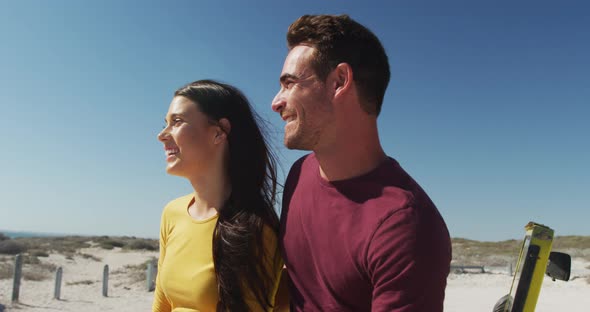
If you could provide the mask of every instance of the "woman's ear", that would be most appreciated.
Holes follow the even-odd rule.
[[[216,144],[223,141],[223,140],[227,140],[227,137],[231,131],[231,125],[228,119],[226,118],[221,118],[218,122],[218,126],[216,130],[215,141],[214,141]]]

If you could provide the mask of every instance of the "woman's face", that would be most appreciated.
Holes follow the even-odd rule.
[[[216,136],[219,136],[220,127],[212,124],[204,113],[200,112],[196,103],[185,97],[177,96],[172,99],[172,101],[165,119],[166,124],[164,129],[158,135],[158,139],[164,144],[167,166],[166,170],[169,174],[181,176],[189,178],[205,171],[216,157],[221,157],[218,155],[218,149],[216,145]]]

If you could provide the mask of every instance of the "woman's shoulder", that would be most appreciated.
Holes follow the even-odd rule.
[[[177,198],[172,200],[168,202],[164,209],[165,212],[172,211],[176,211],[178,210],[185,211],[190,203],[194,196],[195,195],[191,193]]]
[[[266,224],[263,226],[262,233],[262,237],[264,245],[263,249],[265,249],[267,253],[269,253],[273,254],[278,252],[279,251],[278,246],[278,235],[274,229],[270,226]]]
[[[262,234],[265,239],[269,239],[276,240],[278,235],[277,231],[274,230],[272,226],[268,224],[265,224],[263,225]]]

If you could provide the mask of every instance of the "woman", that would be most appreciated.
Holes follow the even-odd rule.
[[[283,264],[277,246],[278,218],[273,208],[276,186],[275,161],[257,124],[257,118],[244,95],[234,87],[210,80],[200,80],[176,90],[165,119],[166,125],[157,138],[164,144],[168,173],[187,178],[192,185],[195,193],[172,200],[163,210],[160,234],[160,254],[153,311],[272,311]]]

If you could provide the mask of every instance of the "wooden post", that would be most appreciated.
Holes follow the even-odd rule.
[[[56,272],[55,283],[54,295],[54,299],[60,300],[61,290],[62,277],[63,271],[62,267],[59,267]]]
[[[18,302],[20,290],[20,285],[22,274],[22,267],[23,261],[22,256],[21,254],[17,254],[15,258],[14,272],[13,277],[13,287],[12,298],[12,302]]]
[[[108,284],[109,270],[109,266],[107,265],[104,266],[103,275],[103,281],[102,294],[104,297],[108,297]]]
[[[153,260],[150,260],[147,266],[146,279],[147,287],[147,291],[150,292],[155,290],[155,285],[156,269],[157,267]]]
[[[513,276],[513,269],[512,262],[510,262],[509,265],[509,275],[512,276]]]

